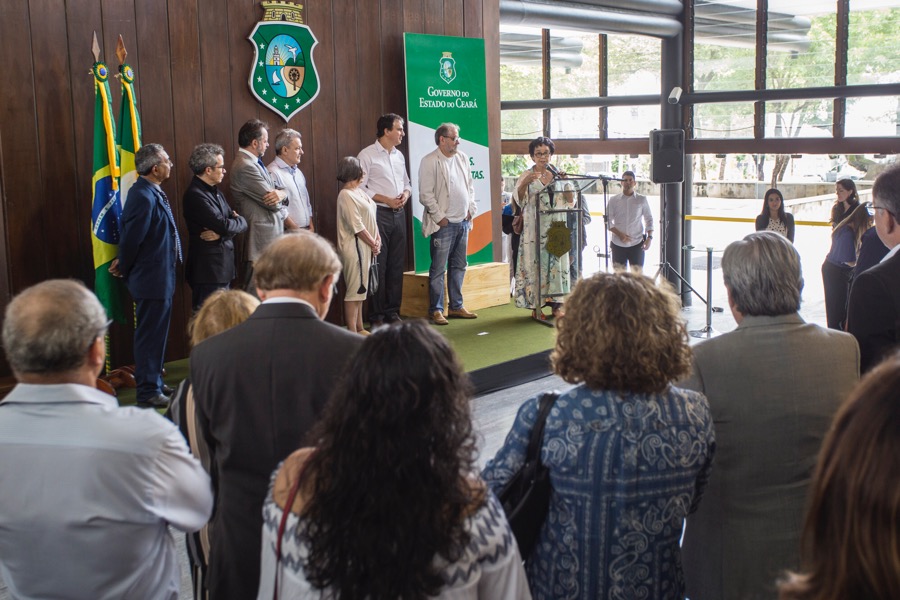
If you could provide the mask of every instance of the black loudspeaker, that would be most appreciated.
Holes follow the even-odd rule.
[[[684,179],[684,131],[680,129],[670,129],[666,130],[652,130],[649,135],[651,159],[651,179],[653,183],[681,183]]]

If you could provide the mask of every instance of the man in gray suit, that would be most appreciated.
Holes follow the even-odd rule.
[[[265,123],[256,118],[245,123],[239,131],[238,138],[239,149],[230,169],[230,188],[238,213],[246,219],[248,224],[247,242],[245,248],[244,276],[245,288],[252,291],[251,282],[254,262],[268,245],[284,233],[284,222],[287,214],[283,206],[288,194],[284,189],[279,189],[261,159],[268,146],[268,131]]]
[[[711,477],[699,509],[688,518],[682,547],[686,594],[692,600],[711,600],[775,598],[775,580],[786,569],[799,569],[800,534],[807,488],[820,446],[835,411],[859,379],[859,351],[855,339],[848,334],[805,323],[798,313],[803,285],[799,253],[787,239],[772,232],[756,232],[727,246],[721,263],[730,307],[738,329],[694,346],[693,374],[680,386],[707,394],[715,425],[717,448]]]

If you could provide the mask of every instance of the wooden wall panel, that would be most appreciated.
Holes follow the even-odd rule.
[[[123,36],[136,77],[135,87],[142,119],[144,141],[164,144],[175,165],[172,178],[162,186],[174,205],[183,239],[187,233],[180,213],[181,197],[192,176],[186,163],[193,146],[204,141],[222,144],[229,166],[237,149],[237,130],[250,118],[261,118],[269,124],[271,140],[286,125],[302,132],[305,152],[301,167],[307,178],[319,233],[333,240],[336,232],[337,161],[344,155],[355,155],[374,140],[376,118],[386,111],[406,116],[403,45],[403,31],[482,37],[483,32],[498,30],[499,0],[320,0],[305,3],[304,18],[320,42],[314,53],[322,87],[316,100],[287,123],[252,97],[247,82],[254,51],[247,37],[263,14],[258,0],[189,0],[165,3],[157,0],[30,0],[0,3],[0,153],[0,310],[12,294],[49,277],[76,277],[92,285],[93,271],[89,230],[93,136],[93,80],[89,73],[91,34],[96,29],[104,59],[114,73],[119,65],[114,53],[119,33]],[[184,329],[189,317],[189,286],[178,284],[167,359],[187,356],[188,346]],[[114,365],[131,362],[131,327],[116,325],[112,330]],[[109,79],[116,117],[121,104],[118,79]],[[496,32],[488,46],[489,71],[497,63]],[[499,168],[499,130],[492,135],[491,157]],[[340,323],[340,297],[328,317]],[[498,79],[489,73],[489,88],[499,87]],[[227,174],[222,190],[230,199]],[[10,374],[0,360],[0,377]],[[274,158],[274,147],[263,158],[268,162]],[[491,116],[491,128],[498,128],[498,117]]]

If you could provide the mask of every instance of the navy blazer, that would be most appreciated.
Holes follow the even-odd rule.
[[[177,256],[175,237],[176,228],[166,211],[162,194],[146,177],[139,177],[128,193],[120,224],[120,239],[118,253],[119,263],[118,267],[133,298],[150,299],[170,299],[174,293]]]
[[[900,346],[900,252],[886,261],[880,263],[859,274],[854,280],[850,293],[848,305],[847,330],[856,337],[859,344],[861,356],[861,372],[867,372]]]
[[[232,239],[238,234],[247,230],[247,223],[243,216],[234,216],[231,208],[223,195],[216,186],[209,185],[195,175],[184,194],[182,208],[189,235],[189,247],[185,270],[185,278],[189,284],[228,284],[235,276],[234,244]],[[220,238],[214,241],[205,241],[199,236],[205,228],[218,234]]]

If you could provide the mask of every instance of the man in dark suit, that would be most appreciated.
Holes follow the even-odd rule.
[[[150,143],[143,146],[135,155],[136,171],[140,176],[129,191],[122,213],[118,257],[110,266],[110,272],[125,278],[125,283],[135,302],[134,356],[138,406],[158,408],[168,406],[168,397],[164,392],[172,392],[163,384],[162,373],[175,284],[176,263],[182,262],[182,248],[173,212],[160,184],[169,178],[173,165],[162,145]]]
[[[872,192],[875,226],[879,238],[889,250],[880,263],[861,273],[855,278],[851,290],[848,306],[847,330],[856,337],[860,347],[862,372],[868,371],[900,345],[900,258],[897,253],[900,248],[900,167],[896,166],[876,177]]]
[[[807,490],[816,458],[834,413],[858,380],[859,351],[852,335],[805,323],[798,313],[803,285],[799,253],[785,237],[770,231],[756,232],[727,246],[722,258],[722,269],[730,308],[739,326],[733,331],[694,345],[693,375],[679,386],[704,393],[708,398],[716,433],[716,456],[709,482],[697,511],[687,517],[682,549],[686,594],[692,600],[743,600],[776,597],[775,582],[785,569],[798,570],[802,524]]]
[[[233,237],[247,230],[246,220],[231,209],[222,193],[217,188],[225,175],[224,152],[221,146],[213,144],[201,144],[195,147],[189,159],[189,164],[194,176],[183,197],[183,213],[189,232],[189,248],[185,271],[185,277],[192,290],[192,307],[196,312],[208,296],[218,289],[228,288],[235,275],[234,250]]]
[[[299,447],[311,443],[304,436],[318,418],[332,389],[338,384],[346,365],[360,345],[362,337],[323,321],[341,270],[341,261],[329,242],[315,234],[302,230],[274,241],[260,256],[255,265],[255,285],[263,302],[246,322],[204,341],[193,349],[190,359],[191,378],[196,401],[198,423],[208,443],[212,460],[217,503],[212,523],[209,575],[211,599],[243,599],[255,597],[259,581],[262,517],[262,507],[271,475],[278,463]]]
[[[233,200],[239,213],[246,218],[248,225],[244,270],[245,288],[252,292],[251,282],[254,263],[266,247],[284,233],[284,223],[287,216],[286,204],[287,192],[278,186],[261,160],[269,145],[267,124],[257,119],[253,119],[245,123],[239,131],[238,138],[239,149],[232,164],[230,178],[230,186]]]

